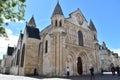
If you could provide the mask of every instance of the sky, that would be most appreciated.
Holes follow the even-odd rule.
[[[116,53],[116,51],[119,55],[120,57],[120,34],[119,36],[120,28],[120,0],[59,0],[59,2],[60,4],[65,17],[66,18],[68,18],[70,13],[71,13],[78,9],[79,8],[82,12],[89,24],[90,20],[90,18],[93,22],[97,30],[98,40],[99,40],[99,44],[102,44],[103,40],[106,44],[107,48]],[[18,38],[19,36],[20,30],[24,31],[24,29],[27,21],[28,22],[32,16],[34,16],[36,23],[36,24],[40,31],[50,24],[51,20],[51,16],[55,7],[57,3],[57,0],[26,0],[26,6],[27,6],[25,10],[26,10],[25,17],[25,21],[15,22],[17,23],[11,22],[9,22],[9,26],[7,26],[5,27],[8,34],[9,38],[6,38],[0,37],[0,59],[2,59],[3,55],[6,54],[7,49],[8,45],[13,47],[13,46],[17,45]],[[6,21],[7,23],[7,20]]]

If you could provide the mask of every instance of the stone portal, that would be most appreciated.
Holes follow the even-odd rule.
[[[78,57],[77,62],[77,71],[79,75],[82,75],[83,71],[82,66],[82,62],[81,57]]]

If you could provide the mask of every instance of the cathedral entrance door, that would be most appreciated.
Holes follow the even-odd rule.
[[[77,62],[77,73],[78,71],[79,75],[82,75],[83,72],[82,67],[82,61],[80,57],[78,57]]]

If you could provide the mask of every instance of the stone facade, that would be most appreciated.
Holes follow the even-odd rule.
[[[1,64],[1,68],[2,66],[1,70],[2,68],[1,73],[3,73],[9,74],[10,73],[10,69],[11,65],[12,56],[8,56],[4,55],[4,59],[2,60],[4,60]]]
[[[12,55],[12,59],[11,63],[10,72],[11,74],[22,75],[32,75],[36,73],[39,75],[50,76],[65,76],[66,74],[66,68],[69,67],[70,71],[70,76],[73,76],[85,74],[90,74],[89,69],[92,67],[94,67],[95,73],[99,73],[100,72],[101,64],[101,58],[99,52],[101,52],[99,48],[100,47],[98,42],[97,35],[97,31],[91,19],[89,24],[80,10],[81,9],[78,9],[70,14],[69,17],[70,18],[65,18],[61,8],[59,2],[58,2],[53,12],[51,19],[51,24],[44,29],[43,29],[40,33],[38,28],[36,28],[34,17],[32,17],[30,21],[26,25],[24,32],[20,34],[17,46],[16,46],[14,51]]]
[[[97,43],[97,34],[96,30],[93,29],[94,25],[89,25],[83,15],[79,9],[72,13],[71,13],[69,18],[64,18],[64,15],[60,13],[63,13],[61,12],[57,14],[54,14],[56,10],[56,7],[51,18],[51,25],[46,28],[42,31],[41,32],[41,53],[42,58],[40,58],[40,62],[41,62],[43,67],[40,69],[42,73],[42,75],[55,76],[64,76],[66,73],[66,67],[69,67],[70,69],[70,74],[71,76],[76,75],[85,74],[89,74],[89,68],[92,66],[94,66],[96,74],[97,72],[98,74],[99,66],[99,55],[95,52],[97,52],[97,48],[96,50],[95,47]],[[47,53],[46,50],[46,42],[47,44]],[[57,7],[59,6],[59,2],[56,6]],[[90,24],[93,24],[92,20]],[[79,69],[80,67],[80,71]]]

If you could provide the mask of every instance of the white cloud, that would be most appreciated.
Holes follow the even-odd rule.
[[[0,37],[0,60],[2,58],[5,53],[6,55],[7,48],[9,43],[9,46],[14,47],[14,45],[17,45],[18,37],[19,36],[13,35],[13,32],[9,29],[6,28],[6,31],[8,35],[8,38]]]
[[[119,57],[120,55],[120,48],[116,49],[111,49],[114,53],[118,53]]]

